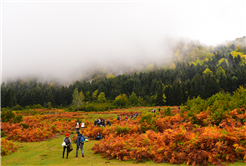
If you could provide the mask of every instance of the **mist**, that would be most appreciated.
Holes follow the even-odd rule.
[[[169,56],[173,55],[172,48],[180,38],[196,40],[208,45],[215,45],[228,40],[234,40],[235,38],[245,36],[246,22],[245,9],[246,1],[221,2],[217,1],[186,1],[182,2],[178,1],[148,2],[144,1],[126,2],[82,2],[37,2],[2,2],[2,78],[1,82],[5,81],[25,78],[30,77],[36,77],[42,80],[46,80],[69,83],[78,80],[88,79],[88,74],[94,71],[106,70],[106,74],[113,72],[120,74],[126,71],[134,70],[142,65],[146,65],[151,63],[155,63],[160,65],[166,63]],[[236,12],[230,11],[236,8]]]

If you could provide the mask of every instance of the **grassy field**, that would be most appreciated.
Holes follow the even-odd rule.
[[[96,141],[86,142],[84,146],[84,151],[85,157],[83,158],[80,153],[79,158],[75,158],[76,148],[75,142],[73,145],[73,151],[69,155],[68,159],[62,158],[62,152],[63,150],[61,145],[64,137],[59,135],[59,137],[46,141],[41,142],[23,143],[16,142],[16,144],[22,147],[17,150],[18,151],[7,156],[1,157],[1,165],[85,165],[89,166],[106,165],[135,165],[133,166],[140,165],[157,165],[153,161],[149,161],[145,163],[138,163],[136,164],[131,161],[129,161],[107,160],[103,158],[98,154],[94,154],[91,149]],[[160,165],[169,165],[171,164],[161,163]]]
[[[76,151],[76,147],[75,143],[72,144],[74,149],[69,155],[68,159],[62,158],[62,153],[63,149],[61,145],[63,140],[64,136],[57,136],[56,138],[45,141],[39,142],[24,143],[17,142],[13,142],[19,146],[18,151],[7,156],[1,157],[1,165],[84,165],[88,166],[107,165],[130,165],[134,166],[143,165],[143,166],[158,165],[170,166],[172,164],[164,163],[155,163],[152,161],[147,161],[144,163],[133,163],[133,161],[119,161],[115,159],[113,160],[109,160],[102,158],[100,154],[95,154],[91,149],[97,141],[93,140],[85,143],[84,147],[84,151],[85,157],[83,158],[80,153],[78,158],[75,157]],[[84,118],[91,117],[93,121],[99,117],[105,118],[111,116],[117,119],[117,114],[89,114],[84,116]],[[137,111],[146,112],[155,108],[139,108],[140,109],[132,109],[129,111]],[[241,161],[228,165],[235,166],[245,166],[246,164]],[[75,134],[69,136],[72,138]],[[179,166],[185,166],[183,163]],[[154,109],[158,110],[158,108]]]
[[[61,146],[64,136],[60,136],[58,137],[47,141],[27,143],[22,143],[16,142],[14,143],[22,147],[15,152],[9,155],[1,158],[1,165],[58,165],[76,165],[97,166],[104,165],[102,166],[109,165],[118,165],[122,166],[127,165],[132,166],[136,166],[140,165],[143,166],[160,165],[169,166],[172,164],[164,163],[155,163],[152,161],[148,161],[144,163],[133,163],[133,161],[119,161],[115,159],[113,160],[108,160],[103,158],[98,154],[94,154],[91,149],[96,142],[94,141],[86,142],[84,146],[84,151],[85,157],[83,158],[80,153],[79,158],[75,158],[76,148],[75,142],[73,145],[74,150],[70,153],[68,159],[62,158],[62,146]],[[245,166],[245,164],[241,162],[230,164],[232,166]],[[182,164],[181,166],[186,166]]]

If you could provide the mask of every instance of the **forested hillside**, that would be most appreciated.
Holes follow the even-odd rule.
[[[39,82],[33,79],[16,80],[15,82],[2,83],[1,88],[1,107],[7,107],[12,108],[18,104],[23,107],[30,105],[30,106],[39,104],[46,108],[48,103],[55,107],[64,106],[68,107],[72,104],[73,94],[76,87],[81,92],[83,103],[79,108],[83,110],[91,103],[111,103],[116,107],[167,105],[180,105],[185,103],[187,99],[199,96],[203,99],[205,99],[220,91],[232,94],[240,85],[246,86],[246,54],[245,41],[246,37],[243,37],[216,47],[208,47],[192,41],[187,42],[180,41],[173,49],[175,54],[169,56],[168,65],[160,66],[154,64],[150,64],[144,70],[133,73],[126,73],[122,75],[115,76],[112,74],[99,76],[98,74],[92,81],[78,81],[68,86],[61,85],[55,82],[49,83]]]

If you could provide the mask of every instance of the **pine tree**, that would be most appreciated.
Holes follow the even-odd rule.
[[[181,105],[181,104],[183,101],[183,94],[181,86],[179,82],[176,84],[175,93],[175,105]]]
[[[226,87],[228,87],[226,79],[226,77],[224,77],[221,73],[219,81],[220,89],[224,90],[224,91],[228,92],[228,88]]]
[[[165,87],[164,92],[164,93],[166,97],[166,103],[164,104],[168,105],[171,105],[171,100],[170,102],[171,98],[170,89],[170,85],[169,85]]]
[[[19,90],[16,95],[16,98],[17,104],[20,104],[22,98],[22,94]]]
[[[0,107],[4,107],[4,99],[3,92],[3,88],[0,88]]]
[[[46,103],[51,102],[51,103],[54,107],[56,105],[55,101],[54,96],[51,89],[50,88],[46,97],[46,102],[48,102]]]
[[[4,96],[5,102],[4,100],[5,104],[5,107],[9,107],[12,108],[13,107],[13,103],[11,97],[12,93],[11,95],[11,90],[12,89],[8,88]]]
[[[31,96],[29,92],[29,90],[25,90],[24,95],[21,100],[20,103],[20,105],[24,107],[25,106],[29,105],[29,101],[31,100]]]
[[[155,101],[155,105],[158,106],[163,106],[165,104],[164,101],[163,94],[164,94],[162,90],[161,89],[157,92],[157,96]]]

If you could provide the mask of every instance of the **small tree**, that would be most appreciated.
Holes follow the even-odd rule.
[[[84,98],[85,98],[83,92],[82,94],[82,90],[79,94],[78,89],[79,88],[75,88],[74,92],[73,93],[73,102],[72,100],[73,105],[77,108],[77,112],[79,109],[84,103],[83,104]]]
[[[135,93],[133,91],[132,93],[128,100],[129,105],[136,106],[138,103],[138,99]]]
[[[96,90],[92,93],[92,100],[95,101],[97,100],[98,89]]]
[[[106,99],[105,94],[106,93],[102,92],[98,95],[98,97],[97,101],[100,103],[106,102]]]
[[[51,102],[48,102],[47,105],[48,109],[51,109],[52,107],[52,106]]]

